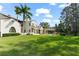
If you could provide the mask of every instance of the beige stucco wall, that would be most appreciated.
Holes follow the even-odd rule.
[[[1,21],[0,19],[1,23],[1,32],[4,33],[9,33],[10,28],[13,27],[16,29],[16,33],[21,33],[21,28],[20,23],[13,19],[2,19]]]
[[[26,27],[24,27],[26,31],[25,33],[27,33],[25,34],[29,33],[30,27],[29,22],[30,24],[30,20],[29,19],[25,19],[25,21],[24,26]]]

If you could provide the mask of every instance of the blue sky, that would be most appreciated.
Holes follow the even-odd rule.
[[[59,19],[61,12],[63,8],[69,5],[70,4],[62,3],[56,3],[58,4],[54,3],[24,3],[27,5],[31,8],[30,12],[33,14],[32,19],[33,20],[38,24],[41,22],[47,22],[51,25],[49,26],[54,26],[54,25],[59,23]],[[0,13],[1,13],[5,14],[10,15],[16,18],[16,15],[14,11],[16,9],[13,7],[17,6],[21,6],[20,5],[19,3],[1,3],[0,6]],[[18,19],[23,19],[21,17]],[[22,4],[24,4],[23,2]]]

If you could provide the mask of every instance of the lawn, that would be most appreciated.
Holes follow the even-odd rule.
[[[51,35],[53,36],[49,35],[22,35],[24,36],[19,36],[5,37],[0,38],[0,55],[3,56],[4,55],[5,56],[9,55],[10,56],[77,56],[78,55],[79,57],[79,37],[77,36],[55,36]]]

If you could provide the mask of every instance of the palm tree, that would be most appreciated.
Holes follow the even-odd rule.
[[[15,10],[17,17],[17,22],[18,20],[18,16],[20,13],[20,8],[17,6],[15,6]]]
[[[24,33],[24,28],[25,26],[24,25],[25,19],[31,19],[32,13],[30,13],[30,8],[26,5],[22,5],[21,3],[21,5],[16,7],[15,9],[16,11],[15,10],[16,14],[22,15],[23,19],[23,27],[22,30],[23,28],[22,32]]]

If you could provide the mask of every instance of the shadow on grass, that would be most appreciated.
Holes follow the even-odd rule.
[[[10,44],[12,45],[10,46],[17,47],[19,48],[15,48],[8,51],[1,51],[0,54],[2,56],[62,56],[60,55],[65,56],[70,56],[74,55],[75,56],[79,55],[79,47],[75,47],[67,46],[66,44],[67,42],[71,42],[67,40],[67,41],[65,40],[64,42],[63,40],[65,39],[62,37],[57,37],[59,38],[53,37],[49,37],[43,38],[45,37],[40,37],[36,40],[31,40],[26,42],[24,41],[14,44]],[[53,46],[54,45],[51,46],[50,44],[46,44],[44,43],[49,43],[54,41],[59,41],[55,44],[58,44]],[[62,40],[63,42],[61,42]],[[45,46],[42,46],[43,45]],[[66,42],[66,43],[65,43],[65,42]]]

